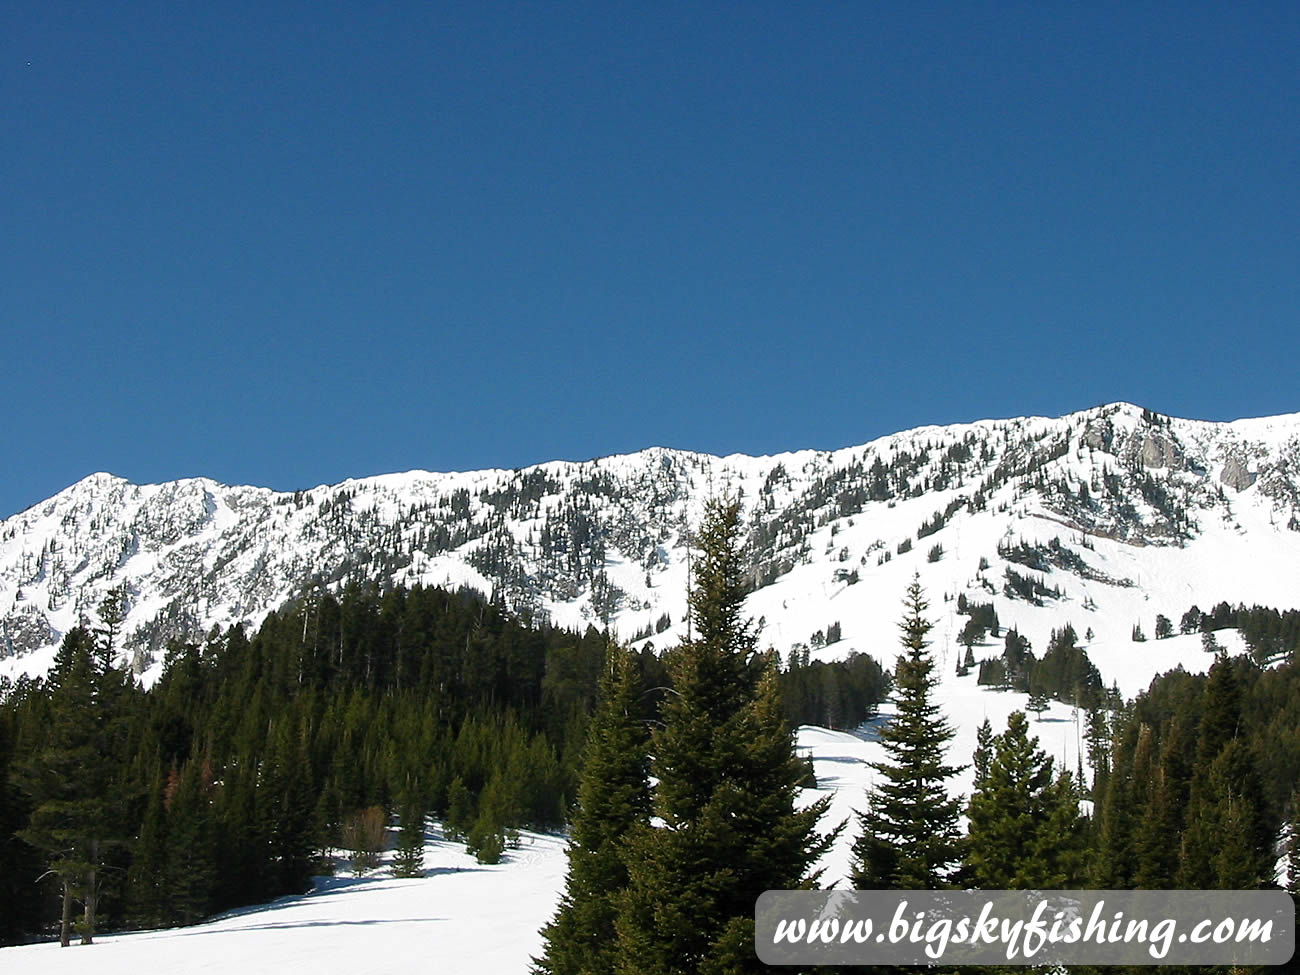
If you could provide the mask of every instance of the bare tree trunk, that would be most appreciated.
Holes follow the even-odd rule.
[[[66,877],[63,882],[62,916],[60,934],[60,947],[68,947],[70,943],[70,935],[72,904],[72,896],[70,882]]]
[[[91,840],[91,865],[88,872],[84,902],[85,907],[83,928],[81,934],[81,945],[93,945],[97,905],[97,873],[96,866],[98,851],[98,840]]]

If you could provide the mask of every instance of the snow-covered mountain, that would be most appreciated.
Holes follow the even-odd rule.
[[[763,457],[715,456],[658,448],[580,463],[552,462],[521,470],[390,474],[289,493],[196,479],[140,486],[97,473],[0,524],[0,674],[44,672],[64,631],[94,614],[110,589],[125,592],[123,646],[146,681],[157,673],[165,643],[244,620],[255,624],[283,601],[313,585],[338,590],[352,581],[475,587],[526,616],[572,626],[610,624],[622,638],[669,644],[683,635],[690,532],[709,496],[729,493],[743,503],[753,556],[750,612],[763,623],[763,640],[784,653],[807,645],[814,659],[865,651],[892,662],[901,594],[917,571],[931,598],[936,650],[943,659],[956,652],[957,598],[993,603],[1002,626],[1016,626],[1041,651],[1052,628],[1072,622],[1107,681],[1142,682],[1169,663],[1169,648],[1131,642],[1135,623],[1152,636],[1157,613],[1176,621],[1191,604],[1240,603],[1300,607],[1300,414],[1219,424],[1169,418],[1124,403],[1055,418],[1025,418],[910,430],[857,447]],[[1150,666],[1107,668],[1108,658],[1148,657]]]

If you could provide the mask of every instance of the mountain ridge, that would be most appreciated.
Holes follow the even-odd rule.
[[[1256,591],[1258,601],[1292,609],[1294,598],[1276,577],[1300,562],[1300,413],[1222,422],[1169,418],[1126,402],[1057,417],[1018,417],[919,427],[844,448],[719,456],[661,446],[584,461],[551,461],[516,469],[382,474],[287,492],[196,477],[142,485],[99,471],[0,523],[0,673],[41,673],[66,629],[93,614],[108,591],[121,586],[127,601],[123,646],[138,674],[155,675],[168,639],[197,640],[214,625],[256,624],[283,601],[316,586],[336,592],[350,582],[470,586],[526,617],[571,626],[612,625],[623,638],[671,640],[683,635],[690,529],[708,495],[731,492],[744,506],[752,559],[750,608],[777,650],[788,653],[844,615],[846,640],[823,654],[871,649],[881,656],[907,568],[918,572],[940,607],[964,593],[1015,611],[1035,634],[1098,612],[1134,616],[1146,609],[1116,590],[1132,589],[1170,615],[1179,589],[1191,601],[1214,598],[1215,564],[1232,566],[1219,601]],[[1024,598],[1013,588],[1029,577],[1064,596]],[[853,612],[839,610],[862,583],[893,600],[852,598]],[[952,644],[956,618],[940,622],[937,640]]]

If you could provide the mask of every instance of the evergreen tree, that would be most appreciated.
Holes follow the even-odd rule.
[[[29,820],[29,805],[11,779],[10,773],[16,751],[14,714],[6,698],[10,686],[0,678],[0,946],[21,943],[29,933],[36,930],[40,922],[41,897],[33,896],[33,880],[43,872],[40,854],[17,835]]]
[[[646,725],[638,718],[640,690],[636,662],[627,651],[611,646],[600,688],[600,702],[590,726],[578,794],[578,804],[572,818],[565,890],[555,918],[543,931],[545,946],[535,971],[552,975],[613,973],[615,965],[614,951],[616,895],[629,884],[624,840],[636,827],[648,824],[650,811]]]
[[[423,876],[424,868],[425,818],[422,809],[414,799],[408,798],[401,808],[401,826],[392,863],[392,873],[396,878],[418,878]]]
[[[140,925],[146,927],[163,927],[169,922],[167,879],[167,812],[165,807],[164,782],[159,769],[147,792],[144,818],[135,843],[133,861],[129,872],[127,893],[130,916]]]
[[[1092,864],[1092,881],[1099,888],[1128,889],[1133,886],[1137,865],[1136,844],[1139,824],[1149,798],[1154,752],[1153,732],[1149,724],[1127,726],[1122,740],[1114,748],[1113,763],[1100,803],[1096,841],[1098,853]]]
[[[475,816],[473,797],[461,776],[457,775],[453,778],[448,791],[447,809],[444,821],[444,834],[447,839],[455,841],[463,839],[473,825]]]
[[[466,837],[466,850],[474,855],[480,864],[497,864],[506,849],[506,835],[507,823],[511,820],[509,791],[501,771],[497,769],[492,775],[479,797],[476,818]]]
[[[1197,889],[1237,889],[1257,887],[1274,879],[1276,826],[1271,816],[1252,748],[1245,742],[1240,689],[1232,661],[1221,655],[1211,668],[1203,694],[1203,708],[1180,853],[1179,885]]]
[[[167,854],[165,900],[169,922],[192,924],[212,912],[215,883],[217,852],[214,848],[214,835],[212,809],[213,780],[210,765],[205,758],[189,762],[181,772],[167,810],[166,850]]]
[[[1081,878],[1084,846],[1083,826],[1071,775],[1053,776],[1053,760],[1038,748],[1038,738],[1029,736],[1026,715],[1017,711],[1009,716],[1007,730],[994,739],[986,773],[979,776],[968,806],[970,825],[967,863],[973,884],[984,889],[1056,889],[1072,887]]]
[[[872,764],[883,780],[868,797],[868,809],[860,815],[860,834],[853,848],[855,862],[852,880],[858,889],[942,889],[949,886],[950,872],[961,860],[962,844],[957,825],[961,799],[947,795],[946,781],[962,769],[945,764],[945,749],[955,733],[932,698],[937,681],[925,638],[933,624],[924,617],[928,606],[918,577],[914,577],[904,601],[905,615],[900,625],[905,653],[898,658],[895,674],[897,716],[880,733],[887,761]]]
[[[1110,773],[1110,730],[1106,712],[1099,708],[1092,708],[1088,710],[1085,737],[1087,745],[1089,765],[1093,772],[1093,779],[1089,793],[1094,800],[1098,800],[1105,793]]]
[[[79,627],[68,632],[58,652],[50,678],[50,725],[44,746],[29,758],[19,770],[21,783],[33,800],[29,826],[19,834],[24,840],[47,854],[49,872],[61,885],[63,903],[60,941],[65,947],[70,943],[73,901],[80,901],[85,911],[79,927],[83,945],[92,943],[96,927],[98,901],[103,882],[102,867],[113,843],[120,842],[121,816],[115,807],[122,797],[112,792],[115,771],[108,733],[114,716],[106,706],[105,689],[114,678],[100,669],[94,641],[89,632]]]
[[[1041,721],[1042,714],[1049,709],[1049,703],[1047,695],[1041,692],[1036,692],[1030,694],[1026,709],[1033,712],[1036,716],[1037,720]]]
[[[992,758],[994,737],[990,721],[986,717],[977,731],[977,746],[973,755],[973,764],[975,775],[975,788],[979,789],[988,775]]]
[[[634,827],[628,835],[628,888],[617,896],[615,970],[626,975],[760,971],[752,946],[754,903],[763,890],[807,888],[814,880],[808,870],[834,838],[816,833],[816,824],[829,803],[823,800],[798,810],[794,801],[805,770],[794,749],[793,732],[784,716],[774,655],[756,654],[753,627],[743,616],[745,581],[738,503],[711,501],[697,537],[701,546],[690,603],[695,638],[673,651],[668,662],[673,687],[662,707],[662,727],[652,735],[652,770],[657,779],[652,808],[664,825]]]
[[[1134,883],[1141,889],[1167,889],[1175,887],[1178,870],[1179,850],[1171,838],[1180,836],[1184,827],[1184,815],[1187,802],[1190,771],[1184,757],[1188,749],[1185,725],[1175,718],[1166,732],[1161,748],[1158,766],[1154,770],[1149,802],[1137,826]]]
[[[1288,881],[1286,889],[1292,894],[1300,897],[1300,793],[1293,793],[1291,800],[1292,814],[1288,825],[1289,841],[1289,847],[1287,857],[1287,875]]]

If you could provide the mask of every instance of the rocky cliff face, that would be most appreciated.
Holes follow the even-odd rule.
[[[516,471],[393,474],[285,494],[197,479],[143,486],[98,473],[0,524],[0,668],[40,672],[66,629],[93,616],[110,589],[127,597],[122,648],[142,673],[155,664],[169,639],[194,639],[213,626],[258,621],[283,601],[314,586],[337,590],[350,583],[473,586],[525,616],[570,625],[612,625],[623,638],[673,640],[682,633],[690,531],[707,496],[728,492],[742,501],[749,529],[754,614],[763,617],[765,637],[782,652],[807,641],[819,622],[844,621],[842,651],[891,645],[897,597],[912,572],[919,572],[936,600],[964,593],[996,601],[1005,624],[1019,613],[1030,630],[1073,617],[1076,626],[1128,632],[1136,615],[1181,612],[1197,598],[1292,605],[1298,594],[1278,581],[1279,568],[1300,565],[1300,415],[1222,424],[1172,419],[1119,403],[1055,419],[1027,418],[911,430],[858,447],[761,457],[720,457],[657,448],[583,463],[554,462]],[[1030,573],[1052,596],[1026,599],[1009,574]]]

